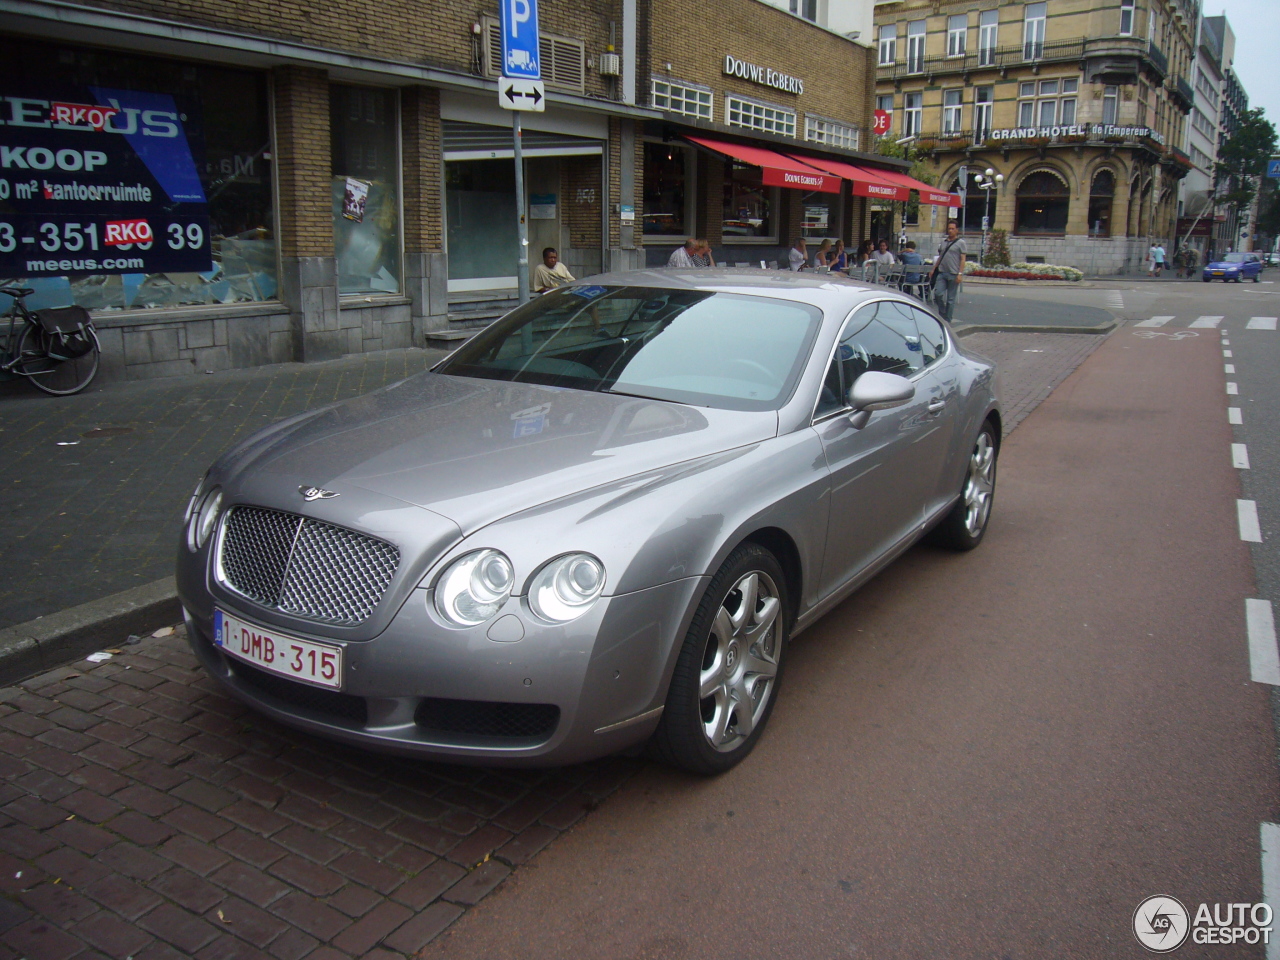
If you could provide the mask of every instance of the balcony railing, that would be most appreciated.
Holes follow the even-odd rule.
[[[981,50],[959,56],[935,56],[918,59],[914,62],[903,61],[877,67],[877,81],[895,80],[913,76],[931,76],[943,74],[966,73],[981,69],[1001,69],[1021,65],[1081,60],[1084,53],[1085,38],[1081,38],[1043,43],[1015,44]]]
[[[1174,94],[1182,100],[1185,109],[1189,111],[1194,107],[1194,91],[1191,85],[1184,77],[1178,76],[1175,80],[1173,87]]]
[[[1146,56],[1148,60],[1160,75],[1162,79],[1168,74],[1168,61],[1167,57],[1160,47],[1156,45],[1154,41],[1149,41]]]

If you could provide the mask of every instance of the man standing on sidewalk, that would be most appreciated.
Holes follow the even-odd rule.
[[[964,239],[960,236],[958,221],[948,220],[946,237],[939,246],[931,277],[934,300],[947,321],[951,323],[959,285],[962,281],[967,251]]]

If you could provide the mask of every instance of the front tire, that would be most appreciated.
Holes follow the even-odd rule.
[[[773,554],[756,544],[746,542],[732,552],[708,585],[687,633],[673,675],[661,721],[648,746],[654,757],[695,774],[710,776],[729,770],[747,756],[757,743],[773,709],[791,623],[791,614],[783,571]]]
[[[998,444],[993,424],[989,419],[983,425],[972,450],[960,498],[942,521],[931,533],[931,540],[937,545],[960,551],[972,550],[981,543],[988,525],[995,491]]]

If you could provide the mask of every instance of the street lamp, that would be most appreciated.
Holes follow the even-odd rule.
[[[979,257],[979,266],[982,265],[985,254],[985,246],[989,225],[989,218],[991,191],[1000,187],[1004,181],[1004,175],[996,173],[991,167],[976,176],[976,185],[985,192],[984,213],[982,227],[982,238]]]

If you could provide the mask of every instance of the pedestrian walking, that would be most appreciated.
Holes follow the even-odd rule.
[[[1157,277],[1161,276],[1166,263],[1166,252],[1162,243],[1158,242],[1153,247],[1155,263],[1155,268],[1154,275]]]
[[[964,239],[960,236],[958,221],[952,219],[947,222],[946,237],[939,246],[930,278],[934,299],[940,311],[948,322],[952,321],[955,302],[963,276],[967,250]]]

